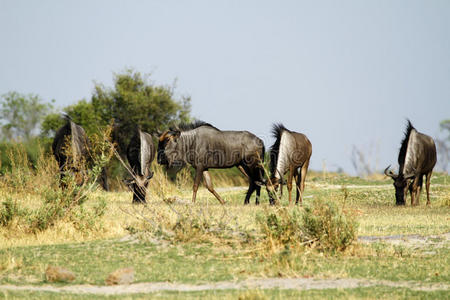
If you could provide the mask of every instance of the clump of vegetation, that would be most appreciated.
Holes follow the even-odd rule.
[[[186,243],[218,242],[233,239],[240,236],[241,230],[236,217],[228,213],[224,207],[219,215],[217,210],[206,207],[199,207],[181,203],[169,203],[165,201],[148,202],[145,206],[136,207],[128,214],[142,221],[141,225],[137,229],[136,227],[128,228],[129,232],[145,239],[149,237],[161,239],[175,243],[181,242]],[[182,199],[178,199],[174,202],[182,201]]]
[[[258,215],[257,220],[265,240],[273,250],[278,249],[287,249],[291,247],[302,247],[306,245],[313,247],[320,250],[329,252],[344,251],[356,238],[357,223],[349,216],[345,214],[333,203],[320,200],[316,200],[302,211],[297,207],[293,209],[284,207],[268,213]]]
[[[16,200],[15,202],[11,197],[8,197],[7,200],[2,203],[1,202],[0,213],[0,226],[6,227],[10,226],[15,218],[21,217],[27,214],[27,211],[19,207]]]
[[[20,144],[9,153],[12,169],[1,178],[0,186],[10,194],[14,194],[15,200],[10,195],[2,204],[0,211],[0,226],[7,227],[15,220],[20,223],[25,232],[32,233],[45,230],[62,220],[73,223],[76,228],[81,229],[93,228],[100,216],[104,213],[107,203],[101,200],[100,204],[89,209],[83,206],[97,186],[96,182],[103,168],[112,156],[111,144],[108,140],[111,131],[110,129],[96,136],[92,136],[91,141],[90,155],[92,162],[89,169],[84,172],[82,184],[79,184],[79,178],[68,169],[63,178],[64,189],[60,187],[60,177],[59,170],[54,159],[40,148],[39,156],[35,164],[31,165],[23,148]],[[27,210],[21,207],[21,200],[25,194],[37,199],[40,203],[34,210]]]
[[[302,240],[302,234],[301,213],[298,208],[291,209],[287,207],[283,207],[272,211],[257,215],[257,223],[259,224],[261,232],[269,244],[273,248],[277,248],[280,246],[295,244]]]
[[[353,218],[343,213],[341,209],[334,203],[318,200],[313,202],[311,206],[305,207],[305,211],[302,217],[303,221],[303,228],[304,238],[321,249],[331,251],[344,251],[356,238],[357,224]]]
[[[239,227],[235,217],[232,216],[226,212],[225,207],[221,215],[215,215],[206,209],[194,209],[186,207],[185,211],[178,215],[177,221],[173,227],[174,236],[179,241],[207,240],[213,237],[222,239],[226,239],[235,233],[239,232],[238,227]]]

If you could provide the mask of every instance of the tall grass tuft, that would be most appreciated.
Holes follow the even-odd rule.
[[[344,251],[356,238],[357,224],[353,218],[345,214],[332,202],[320,200],[315,200],[302,211],[298,207],[292,208],[284,207],[274,210],[266,212],[257,216],[257,223],[259,224],[260,230],[268,247],[271,252],[277,252],[281,249],[300,248],[307,246],[313,247],[321,251],[329,252]]]
[[[96,224],[95,220],[104,213],[105,203],[89,209],[83,206],[97,186],[97,179],[100,175],[103,168],[112,156],[112,151],[109,140],[111,129],[109,128],[100,134],[92,136],[90,146],[89,167],[86,168],[87,162],[81,160],[76,168],[86,172],[80,172],[83,177],[81,181],[77,173],[73,172],[73,168],[67,168],[64,172],[61,185],[58,165],[52,156],[40,147],[36,163],[31,165],[24,149],[20,144],[11,150],[9,155],[11,162],[11,172],[6,173],[0,180],[0,189],[6,191],[8,198],[1,204],[0,213],[0,226],[7,227],[15,220],[26,233],[34,233],[45,230],[60,221],[71,222],[75,227],[84,229],[91,228]],[[37,202],[32,210],[23,208],[23,200],[31,196]]]
[[[333,202],[320,200],[315,200],[310,206],[306,206],[302,219],[303,221],[303,226],[304,240],[309,241],[324,251],[344,251],[352,242],[356,240],[357,227],[357,223],[351,216],[344,214],[340,208]]]

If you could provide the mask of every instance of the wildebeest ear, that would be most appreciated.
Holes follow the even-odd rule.
[[[175,130],[174,132],[173,130],[173,136],[176,138],[180,137],[181,133],[179,130]]]

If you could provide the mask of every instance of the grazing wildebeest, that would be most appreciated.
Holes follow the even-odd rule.
[[[69,171],[73,172],[78,184],[81,184],[86,174],[86,163],[90,162],[91,158],[89,154],[89,140],[83,128],[73,122],[69,115],[63,115],[63,117],[66,121],[66,124],[61,127],[56,133],[52,145],[52,151],[59,165],[61,181],[63,188],[65,185],[63,181],[65,171]],[[105,190],[108,190],[108,185],[106,171],[103,167],[101,177],[102,185]]]
[[[260,185],[263,181],[263,171],[261,163],[264,159],[264,154],[265,150],[263,141],[248,131],[222,131],[207,123],[201,122],[197,122],[192,124],[182,125],[178,128],[169,130],[163,133],[159,138],[158,151],[158,163],[164,165],[171,167],[185,163],[189,163],[196,171],[193,188],[193,194],[192,201],[195,203],[198,187],[202,177],[207,188],[223,205],[224,201],[214,189],[208,169],[212,168],[230,168],[236,166],[249,178],[249,187],[245,199],[244,204],[248,204],[252,194],[256,189],[256,204],[259,204],[260,189]]]
[[[150,169],[151,164],[155,156],[156,150],[151,135],[138,129],[137,129],[135,134],[131,139],[127,149],[127,158],[133,172],[133,180],[126,182],[131,188],[133,192],[133,203],[145,203],[146,192],[149,181],[152,177],[153,173]]]
[[[384,170],[385,175],[391,177],[394,181],[396,200],[396,205],[405,205],[408,188],[411,195],[411,205],[418,205],[420,193],[423,182],[423,176],[426,176],[427,205],[430,205],[429,194],[430,180],[433,169],[436,163],[436,147],[432,138],[427,135],[418,132],[408,120],[405,136],[402,142],[398,157],[399,171],[397,175],[391,171],[389,166]]]
[[[295,179],[297,188],[296,201],[296,205],[299,201],[302,203],[304,184],[312,151],[312,146],[308,138],[303,134],[291,131],[287,129],[281,124],[274,124],[272,130],[273,136],[276,140],[270,150],[270,180],[267,181],[266,186],[269,196],[271,204],[274,204],[273,194],[278,190],[278,186],[283,183],[283,176],[288,172],[287,186],[289,197],[289,203],[292,203],[291,194],[293,176]]]

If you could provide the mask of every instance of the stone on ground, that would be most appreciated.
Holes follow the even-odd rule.
[[[123,268],[117,270],[113,272],[107,277],[105,281],[107,285],[116,285],[129,284],[133,282],[134,280],[134,273],[135,273],[133,268]]]
[[[48,266],[45,273],[46,279],[49,282],[66,282],[73,281],[75,278],[75,274],[69,270],[66,269],[58,266]]]

